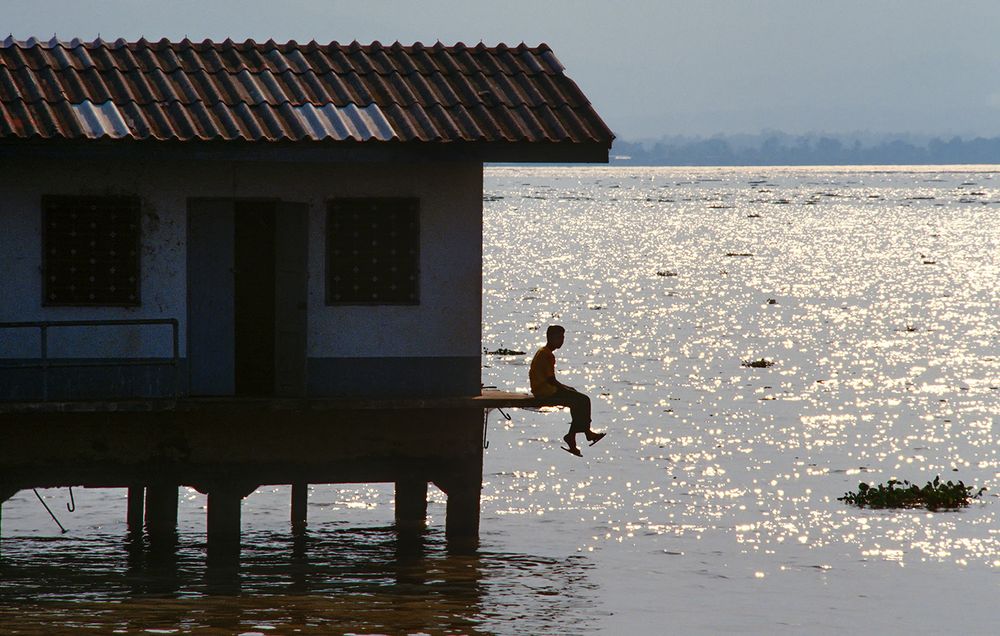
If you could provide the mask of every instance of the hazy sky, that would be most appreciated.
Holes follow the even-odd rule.
[[[715,0],[606,2],[547,0],[464,1],[284,0],[259,1],[201,0],[0,0],[3,35],[73,38],[161,38],[285,40],[415,42],[548,43],[620,139],[650,138],[676,134],[755,133],[764,130],[842,133],[862,131],[974,136],[1000,136],[1000,1],[848,0]]]

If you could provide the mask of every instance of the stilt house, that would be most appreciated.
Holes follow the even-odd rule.
[[[418,510],[428,481],[460,491],[476,469],[475,519],[466,514],[465,533],[477,525],[481,456],[468,445],[481,434],[481,357],[482,173],[483,162],[606,162],[613,136],[548,47],[282,43],[6,40],[0,44],[0,430],[0,502],[22,487],[65,485],[128,486],[163,493],[187,484],[226,500],[210,529],[230,529],[233,503],[259,484],[394,480]]]

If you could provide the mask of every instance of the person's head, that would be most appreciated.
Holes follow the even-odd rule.
[[[551,349],[558,349],[563,345],[565,336],[565,328],[559,325],[551,325],[546,329],[547,346]]]

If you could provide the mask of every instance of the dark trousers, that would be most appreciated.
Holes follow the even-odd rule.
[[[580,433],[590,430],[591,418],[591,402],[588,396],[570,387],[559,387],[556,393],[546,399],[555,405],[570,407],[571,414],[570,433]]]

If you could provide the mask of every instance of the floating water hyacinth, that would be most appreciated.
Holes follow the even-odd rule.
[[[744,360],[741,362],[741,366],[749,368],[767,368],[773,366],[775,362],[766,359],[762,357],[762,358],[755,360]]]
[[[525,355],[524,351],[513,350],[501,346],[500,348],[491,351],[484,347],[482,352],[486,355],[497,355],[501,356],[514,355]]]
[[[938,475],[922,488],[905,480],[890,479],[885,485],[871,485],[861,482],[856,493],[849,492],[837,499],[860,507],[878,508],[925,508],[929,510],[953,509],[969,505],[972,499],[980,497],[987,488],[981,488],[973,494],[974,487],[965,485],[961,480],[956,483],[949,481],[942,483]]]

